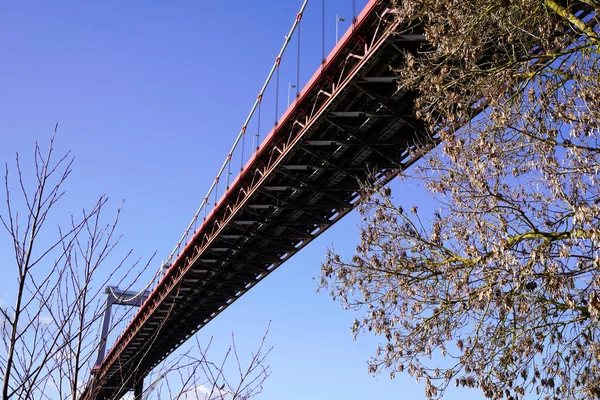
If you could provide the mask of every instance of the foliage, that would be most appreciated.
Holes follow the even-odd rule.
[[[423,26],[430,45],[416,54],[406,54],[406,65],[398,71],[401,90],[419,90],[414,110],[442,144],[433,150],[425,145],[420,165],[404,178],[421,180],[437,201],[438,210],[427,217],[414,208],[408,213],[393,200],[389,189],[369,188],[373,195],[360,206],[363,219],[360,244],[349,261],[331,250],[323,264],[321,285],[346,307],[362,310],[352,329],[355,336],[366,330],[385,338],[369,364],[371,373],[384,369],[393,374],[405,371],[423,381],[428,398],[442,397],[449,383],[481,390],[489,398],[519,399],[532,392],[543,398],[600,398],[600,185],[600,71],[598,13],[600,4],[592,0],[563,2],[551,0],[480,0],[462,1],[410,0],[397,3],[397,16],[410,32]]]

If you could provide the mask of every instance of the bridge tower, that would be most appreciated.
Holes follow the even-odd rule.
[[[97,358],[92,371],[92,374],[96,368],[100,366],[105,357],[107,341],[110,328],[111,314],[113,305],[122,305],[134,307],[140,307],[148,297],[151,291],[144,291],[138,292],[123,290],[113,286],[106,286],[105,293],[107,296],[105,304],[100,342],[98,348]],[[143,391],[143,378],[136,380],[134,387],[134,400],[141,400]],[[104,400],[100,395],[96,400]]]

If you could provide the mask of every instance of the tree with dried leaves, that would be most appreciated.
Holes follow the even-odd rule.
[[[417,53],[406,54],[406,64],[398,71],[400,90],[419,91],[414,110],[430,129],[435,140],[421,149],[423,157],[417,168],[404,173],[402,178],[422,181],[435,200],[436,210],[426,214],[414,207],[407,212],[385,188],[366,188],[373,193],[359,208],[363,218],[360,242],[353,257],[348,260],[331,250],[322,266],[321,285],[346,307],[361,312],[351,329],[355,336],[366,330],[382,337],[381,345],[369,363],[370,372],[387,371],[391,376],[404,371],[424,382],[427,398],[441,398],[449,384],[481,390],[487,398],[521,399],[529,393],[544,399],[600,398],[600,56],[599,2],[592,0],[471,0],[406,0],[395,4],[396,14],[407,33],[423,30],[429,43]]]
[[[71,173],[73,159],[68,153],[56,160],[54,146],[55,130],[46,152],[36,144],[33,162],[34,176],[30,178],[17,154],[15,172],[5,165],[5,209],[0,211],[0,221],[9,238],[13,252],[14,267],[3,265],[2,271],[15,280],[14,305],[1,304],[0,309],[0,364],[2,399],[78,399],[89,378],[100,342],[100,321],[104,313],[104,290],[108,283],[121,284],[125,278],[130,285],[136,282],[141,265],[139,260],[130,261],[131,251],[127,252],[115,265],[115,249],[121,239],[116,230],[120,209],[109,223],[105,223],[104,210],[108,199],[102,195],[90,209],[70,218],[67,225],[53,229],[57,207],[65,193],[66,182]],[[169,398],[198,399],[249,399],[261,391],[264,381],[269,374],[263,338],[256,353],[247,364],[241,362],[234,342],[220,363],[213,362],[207,356],[210,345],[204,347],[198,342],[176,357],[165,362],[149,376],[144,398],[167,394]],[[236,377],[225,369],[227,363],[233,364],[231,370],[238,372]],[[201,382],[204,392],[192,392]],[[115,327],[126,321],[113,321],[111,327]],[[102,268],[109,260],[110,268]]]

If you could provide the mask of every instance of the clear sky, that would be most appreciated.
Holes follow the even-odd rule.
[[[0,161],[12,163],[15,151],[29,157],[36,139],[45,145],[57,120],[60,124],[57,146],[60,152],[71,150],[76,159],[62,208],[76,214],[101,194],[107,193],[112,209],[125,199],[119,232],[124,235],[120,252],[133,248],[137,256],[147,258],[157,251],[157,260],[146,274],[150,277],[159,263],[170,252],[195,212],[236,136],[268,72],[302,1],[298,0],[210,1],[33,1],[4,2],[0,8]],[[423,398],[423,386],[404,374],[391,381],[385,375],[369,376],[366,364],[378,341],[367,335],[354,342],[349,332],[355,315],[344,310],[325,293],[316,294],[318,271],[329,245],[349,256],[358,238],[359,217],[353,213],[287,262],[198,333],[203,341],[214,335],[217,347],[226,345],[234,331],[240,352],[254,351],[270,320],[272,324],[267,344],[275,346],[268,361],[273,372],[260,399],[360,399],[371,398],[404,399]],[[321,56],[320,1],[313,0],[302,26],[301,82],[305,82],[317,67]],[[326,0],[326,47],[329,51],[335,42],[335,14],[345,18],[340,24],[340,32],[347,30],[352,17],[352,0]],[[408,205],[428,203],[426,195],[414,183],[394,186],[395,193]],[[295,71],[285,61],[281,81],[284,106],[288,81],[295,82]],[[0,280],[0,300],[11,303],[14,279]],[[11,267],[5,234],[0,235],[0,262]],[[469,392],[451,391],[448,398],[482,398]],[[367,1],[356,0],[359,11]]]

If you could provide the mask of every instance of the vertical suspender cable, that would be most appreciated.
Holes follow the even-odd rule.
[[[325,61],[325,0],[322,0],[322,48],[322,65]]]
[[[255,151],[258,150],[260,142],[259,143],[260,135],[260,131],[261,115],[261,111],[262,99],[261,101],[258,105],[258,117],[257,128],[257,132],[255,136],[257,137],[257,143],[256,141]]]
[[[240,167],[240,171],[244,170],[243,169],[244,163],[244,159],[245,141],[245,132],[246,134],[245,130],[242,134],[241,153],[241,155],[240,160],[241,158]]]
[[[274,125],[278,125],[277,124],[279,118],[278,113],[279,93],[280,73],[280,64],[278,64],[276,74],[276,84],[275,105],[275,120]]]
[[[226,187],[226,191],[229,190],[229,184],[231,172],[231,162],[232,154],[230,153],[229,152],[228,157],[229,160],[227,170]]]
[[[301,27],[300,22],[299,20],[297,35],[298,35],[297,46],[298,44],[297,55],[297,64],[296,85],[296,99],[298,96],[300,85],[299,86],[300,75],[300,67],[301,45]],[[299,18],[301,18],[302,14],[299,14]]]
[[[218,176],[215,180],[214,200],[214,207],[215,205],[216,207],[218,198],[217,199],[218,193],[218,188],[219,178]]]

